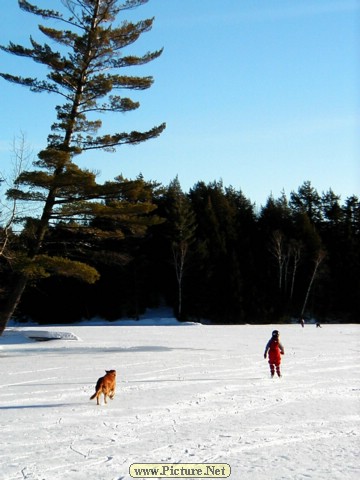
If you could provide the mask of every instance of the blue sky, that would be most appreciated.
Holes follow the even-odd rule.
[[[129,92],[132,99],[141,101],[140,109],[125,115],[102,116],[104,133],[148,129],[163,122],[167,122],[167,129],[159,138],[133,147],[120,147],[116,153],[93,153],[78,157],[78,163],[100,172],[99,181],[111,179],[120,174],[133,179],[141,172],[147,180],[156,180],[166,185],[177,176],[184,191],[188,191],[198,181],[223,181],[224,186],[233,186],[258,206],[264,204],[271,193],[277,199],[284,190],[287,196],[308,180],[320,194],[331,189],[341,197],[341,201],[354,194],[360,196],[360,0],[150,0],[146,5],[125,13],[125,20],[155,17],[153,29],[142,37],[131,49],[134,54],[165,47],[159,60],[131,71],[137,75],[153,75],[156,83],[146,92]],[[45,147],[51,124],[55,121],[55,107],[62,99],[44,94],[34,94],[23,88],[0,80],[0,157],[0,172],[8,171],[12,155],[11,148],[14,138],[23,132],[34,153]],[[2,0],[2,27],[0,33],[0,45],[11,41],[27,45],[30,34],[39,41],[45,38],[36,29],[40,19],[20,11],[16,0]],[[0,71],[40,77],[45,70],[32,62],[0,52]],[[37,6],[58,8],[61,0],[32,0]]]

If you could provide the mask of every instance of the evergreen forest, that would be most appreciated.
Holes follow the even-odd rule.
[[[92,218],[85,228],[72,220],[56,222],[49,228],[42,249],[50,257],[64,258],[94,267],[100,275],[92,284],[69,275],[49,275],[29,283],[15,314],[18,320],[31,319],[40,323],[65,323],[98,317],[111,320],[127,317],[138,318],[146,309],[166,305],[172,307],[178,320],[209,321],[216,323],[252,323],[287,322],[302,317],[319,321],[358,322],[360,309],[360,202],[355,194],[341,203],[340,197],[331,190],[320,195],[308,180],[287,198],[284,194],[279,198],[269,197],[265,205],[258,209],[242,193],[217,181],[207,184],[200,181],[187,193],[183,192],[177,177],[166,187],[154,182],[148,182],[140,175],[136,180],[116,179],[120,186],[117,199],[124,207],[122,218]],[[30,222],[19,236],[6,234],[14,252],[22,252],[32,234],[32,226]],[[4,293],[11,271],[11,262],[1,262],[1,281]],[[110,231],[124,233],[111,236]],[[95,228],[98,234],[91,234]]]

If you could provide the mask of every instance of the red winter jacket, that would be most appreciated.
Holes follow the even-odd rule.
[[[281,354],[284,354],[284,349],[281,343],[278,338],[274,338],[272,337],[268,342],[265,349],[264,357],[265,359],[268,353],[269,359],[269,363],[272,364],[279,365],[281,362]]]

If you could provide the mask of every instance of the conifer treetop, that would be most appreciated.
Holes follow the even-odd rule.
[[[56,19],[66,26],[65,30],[39,25],[39,30],[52,42],[41,44],[30,36],[30,48],[10,42],[7,46],[0,46],[5,52],[30,59],[47,67],[49,71],[45,79],[17,76],[7,73],[0,73],[1,77],[8,81],[24,86],[37,93],[54,93],[62,97],[65,103],[57,107],[57,121],[51,127],[53,132],[48,138],[48,148],[71,151],[75,153],[90,149],[98,149],[113,150],[121,144],[136,144],[158,136],[166,128],[164,123],[145,132],[134,131],[129,133],[124,132],[95,136],[102,124],[101,119],[93,119],[94,113],[117,112],[124,113],[138,108],[140,103],[118,93],[124,90],[146,90],[153,84],[153,78],[149,76],[133,76],[128,74],[128,68],[146,64],[159,57],[163,50],[148,52],[141,56],[123,54],[123,49],[131,45],[143,34],[151,30],[154,18],[139,21],[135,23],[125,21],[115,26],[117,15],[122,11],[147,3],[148,0],[128,0],[121,3],[117,0],[60,0],[68,15],[57,11],[39,8],[25,0],[19,0],[19,6],[23,10],[41,17],[47,20]],[[59,44],[59,50],[54,50],[53,44]],[[126,73],[119,73],[124,68]]]

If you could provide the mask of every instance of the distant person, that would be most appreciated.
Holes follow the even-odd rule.
[[[268,358],[270,369],[271,377],[274,377],[276,369],[277,376],[281,377],[280,365],[281,363],[281,355],[284,355],[284,349],[279,339],[280,334],[278,330],[273,330],[271,338],[266,345],[264,355],[264,359]]]
[[[316,328],[322,328],[320,323],[318,321],[316,324]]]
[[[305,322],[303,318],[301,318],[300,323],[302,327],[303,328],[304,328]]]

